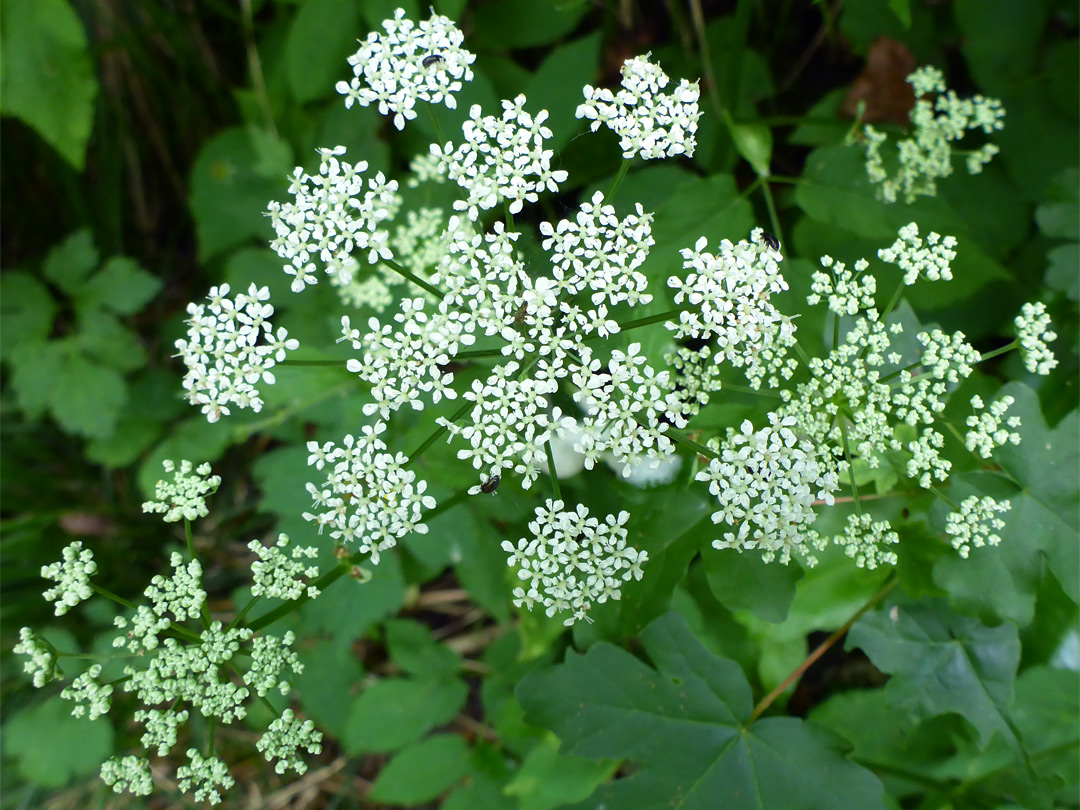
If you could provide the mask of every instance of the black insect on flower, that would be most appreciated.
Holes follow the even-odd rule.
[[[766,246],[773,250],[780,251],[780,242],[775,236],[770,233],[762,231],[762,240]]]
[[[480,489],[482,493],[489,494],[494,493],[498,487],[501,480],[501,476],[497,474],[492,476],[482,483]]]
[[[422,59],[422,66],[425,68],[429,68],[435,65],[446,62],[443,56],[439,54],[430,54]]]

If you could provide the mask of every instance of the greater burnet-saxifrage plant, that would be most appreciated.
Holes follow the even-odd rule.
[[[904,289],[919,280],[948,282],[958,241],[908,225],[871,261],[846,265],[822,256],[807,303],[828,309],[833,335],[826,354],[811,357],[798,342],[798,321],[783,312],[784,256],[777,240],[759,228],[739,242],[708,233],[681,249],[683,272],[666,280],[677,308],[658,315],[632,317],[657,294],[640,268],[654,245],[651,214],[640,205],[620,213],[610,202],[631,161],[693,155],[699,113],[697,83],[672,82],[647,56],[625,62],[620,90],[586,87],[577,116],[617,133],[625,162],[609,193],[597,192],[567,218],[538,225],[547,265],[523,259],[518,213],[569,181],[549,147],[548,115],[520,95],[495,111],[472,107],[458,137],[442,139],[414,159],[408,184],[455,182],[462,190],[452,209],[404,210],[397,182],[336,147],[321,149],[317,172],[294,171],[287,201],[270,203],[275,248],[297,293],[326,279],[342,300],[341,337],[354,351],[346,366],[369,390],[359,433],[309,441],[311,511],[302,516],[355,560],[374,565],[406,535],[427,532],[432,511],[509,486],[550,489],[522,537],[502,544],[519,581],[513,604],[573,623],[650,573],[648,553],[626,543],[634,513],[602,514],[563,498],[554,449],[570,447],[587,470],[602,460],[624,475],[665,477],[688,457],[696,467],[691,479],[713,496],[714,547],[758,552],[766,561],[816,563],[815,553],[835,543],[860,567],[892,566],[904,552],[894,528],[862,511],[855,467],[891,467],[948,505],[947,538],[962,556],[997,542],[1010,502],[973,496],[956,503],[947,487],[950,469],[941,414],[955,388],[984,359],[961,334],[922,328],[900,304]],[[272,636],[245,622],[246,608],[227,626],[210,618],[190,542],[187,555],[173,554],[171,576],[157,576],[145,593],[149,602],[118,621],[117,645],[134,656],[121,681],[101,684],[96,666],[62,692],[92,717],[108,710],[114,687],[137,693],[145,747],[166,756],[192,710],[219,724],[244,718],[246,700],[289,689],[284,673],[302,668],[289,635]],[[188,399],[214,422],[235,408],[261,410],[260,386],[274,384],[272,368],[298,349],[298,342],[274,327],[265,287],[233,296],[224,284],[189,309],[188,338],[178,341]],[[456,107],[455,94],[473,75],[461,32],[444,16],[413,24],[400,10],[349,59],[356,77],[336,85],[348,105],[375,106],[400,129],[416,117],[416,101]],[[965,104],[951,95],[935,109],[918,107],[915,146],[899,146],[907,174],[888,181],[880,165],[880,134],[867,129],[867,168],[887,199],[934,192],[933,179],[947,176],[948,143],[968,126],[1001,129],[1001,106],[982,100]],[[472,465],[476,484],[447,504],[438,505],[389,430],[402,407],[440,408],[439,427],[419,452],[440,452],[444,436],[457,463]],[[284,535],[275,547],[253,543],[253,596],[303,601],[333,581],[308,564],[314,549],[290,547]],[[744,421],[702,441],[693,419],[723,391],[722,381],[731,369],[778,404],[761,424]],[[1010,398],[973,399],[963,438],[966,450],[988,459],[997,447],[1022,440]],[[321,735],[291,712],[277,712],[258,746],[267,758],[303,773],[300,751],[317,752]],[[43,575],[58,583],[45,594],[61,614],[92,594],[93,556],[76,542]],[[146,509],[189,522],[206,513],[202,498],[219,483],[186,464]],[[1048,374],[1056,363],[1046,344],[1055,338],[1041,303],[1025,304],[1016,321],[1018,347],[1030,372]],[[211,747],[204,754],[193,747],[176,777],[196,798],[217,801],[233,781]],[[108,761],[101,774],[115,789],[147,794],[153,782],[146,757],[126,756]],[[27,628],[19,646],[38,687],[58,676],[58,652]],[[621,349],[606,346],[611,335],[648,328],[668,331],[672,342],[659,368],[636,341]],[[841,498],[855,505],[840,533],[816,529],[818,514]],[[928,67],[911,77],[920,93],[945,91],[940,74]],[[454,377],[455,360],[491,366],[467,387]],[[360,304],[382,314],[362,320],[348,314]],[[879,283],[889,302],[878,306]]]

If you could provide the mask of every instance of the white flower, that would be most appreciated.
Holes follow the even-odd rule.
[[[247,293],[228,300],[229,285],[216,286],[210,290],[208,306],[188,304],[188,338],[175,341],[175,346],[187,369],[184,379],[185,397],[191,404],[199,405],[210,423],[230,413],[229,405],[261,411],[263,402],[255,385],[261,381],[269,385],[274,384],[275,378],[271,370],[286,350],[295,350],[299,344],[295,339],[288,339],[285,329],[278,329],[276,337],[269,319],[275,309],[264,302],[269,296],[269,289],[251,284]]]
[[[306,584],[301,577],[316,578],[319,572],[318,567],[303,562],[317,557],[319,551],[313,546],[298,546],[291,549],[291,554],[287,553],[290,543],[288,535],[281,533],[274,545],[267,547],[257,540],[252,540],[247,547],[259,557],[251,564],[253,583],[251,590],[252,597],[264,595],[285,600],[295,600],[304,595],[310,598],[315,598],[321,593],[315,586]]]
[[[464,142],[455,149],[450,142],[443,147],[432,144],[432,155],[441,161],[449,177],[468,192],[468,199],[454,202],[455,210],[468,212],[470,220],[478,220],[480,210],[492,209],[500,200],[508,200],[510,214],[519,214],[525,202],[537,202],[539,193],[544,191],[557,192],[559,185],[567,179],[568,172],[550,167],[554,152],[544,148],[544,142],[552,137],[552,132],[544,123],[550,114],[544,109],[534,117],[524,110],[525,96],[520,94],[512,101],[502,100],[503,112],[502,117],[482,116],[479,104],[470,108],[469,119],[462,126]]]
[[[965,422],[970,429],[965,435],[965,446],[967,450],[975,452],[984,459],[990,458],[993,450],[1008,443],[1015,445],[1020,444],[1021,436],[1014,430],[1020,427],[1020,417],[1014,416],[1004,419],[1005,413],[1015,401],[1013,397],[1007,395],[989,405],[989,412],[973,413]],[[977,395],[971,398],[972,409],[977,412],[985,408],[982,399]]]
[[[951,90],[947,92],[942,73],[935,68],[925,65],[907,77],[917,99],[910,115],[913,131],[911,136],[896,143],[900,169],[890,179],[880,150],[888,137],[869,125],[863,129],[867,172],[870,182],[878,185],[877,198],[886,202],[894,202],[902,195],[908,204],[920,196],[935,196],[937,191],[936,180],[952,174],[952,143],[962,138],[969,130],[980,129],[986,134],[1003,129],[1004,111],[1000,101],[977,95],[970,99],[961,99]],[[968,156],[966,163],[969,173],[976,174],[999,150],[994,144],[988,144]],[[935,93],[936,99],[924,98]]]
[[[427,533],[427,527],[422,521],[422,510],[436,507],[436,499],[426,494],[427,482],[417,479],[416,473],[406,469],[409,460],[403,453],[391,454],[379,436],[387,429],[381,421],[372,426],[365,426],[360,436],[347,435],[341,446],[334,446],[325,454],[326,464],[330,471],[322,488],[310,483],[306,486],[314,501],[316,512],[303,514],[304,519],[316,524],[320,531],[329,526],[329,535],[346,547],[371,555],[372,564],[378,564],[380,553],[396,545],[399,538],[411,533]]]
[[[638,155],[647,160],[684,154],[689,157],[693,155],[696,146],[695,135],[701,113],[698,104],[700,92],[697,82],[691,83],[683,79],[671,94],[661,92],[669,83],[669,78],[659,66],[650,62],[647,55],[627,60],[622,67],[622,88],[616,93],[586,85],[584,89],[585,102],[577,108],[576,117],[589,119],[594,133],[603,123],[619,135],[623,157],[628,159]]]
[[[97,570],[97,565],[93,560],[93,552],[89,549],[83,549],[82,541],[75,541],[63,549],[63,561],[41,568],[41,577],[58,582],[56,586],[44,592],[43,596],[46,601],[56,602],[55,615],[59,616],[64,614],[71,608],[91,597],[93,592],[89,579]]]
[[[1050,329],[1051,321],[1043,302],[1024,303],[1021,313],[1014,321],[1025,367],[1029,372],[1045,376],[1059,364],[1057,360],[1047,344],[1057,339],[1056,333]]]
[[[275,773],[282,774],[290,768],[300,775],[307,771],[307,764],[296,754],[301,748],[312,754],[319,754],[322,749],[321,742],[324,734],[315,730],[313,720],[302,721],[297,718],[291,709],[286,709],[279,718],[274,720],[256,744],[257,749],[262,752],[268,762],[276,758]]]
[[[457,108],[454,94],[460,91],[464,83],[473,79],[472,65],[476,55],[460,47],[465,37],[449,18],[435,14],[418,25],[405,18],[405,10],[400,8],[395,11],[394,19],[384,21],[385,34],[378,32],[370,33],[357,52],[348,58],[355,76],[350,82],[337,82],[336,91],[346,97],[346,107],[351,107],[354,102],[364,106],[377,103],[381,115],[394,114],[394,126],[401,131],[406,121],[416,118],[414,107],[417,100],[438,104],[443,103],[450,109]]]
[[[803,555],[812,566],[816,561],[803,545],[816,516],[813,506],[817,499],[832,505],[839,483],[836,465],[812,443],[793,432],[798,422],[794,416],[781,417],[771,412],[769,426],[757,431],[747,419],[738,431],[729,428],[725,442],[710,442],[710,446],[720,454],[708,467],[697,474],[696,480],[709,482],[709,490],[718,500],[720,508],[711,515],[713,523],[726,523],[736,530],[713,542],[714,548],[761,549],[765,560],[770,561],[779,555],[780,562],[786,564],[793,552]]]
[[[1010,510],[1012,504],[1008,501],[998,501],[988,496],[980,498],[974,495],[965,499],[961,504],[959,511],[950,513],[946,520],[946,533],[951,536],[952,545],[964,559],[968,558],[971,548],[978,548],[986,545],[997,546],[1002,538],[996,533],[1006,525],[997,515]]]
[[[181,460],[179,469],[174,461],[165,459],[162,466],[166,472],[175,472],[172,482],[160,480],[156,483],[154,500],[143,503],[142,508],[145,513],[162,513],[164,522],[177,522],[182,518],[189,521],[206,516],[209,512],[205,502],[206,496],[215,492],[221,484],[220,476],[210,475],[211,467],[209,463],[203,463],[193,473],[193,464],[187,460]]]
[[[179,789],[184,792],[192,792],[192,798],[197,802],[207,801],[212,805],[219,804],[222,800],[219,790],[231,788],[235,783],[235,779],[228,774],[228,767],[223,761],[215,757],[203,757],[197,749],[191,748],[187,752],[189,764],[180,766],[177,770]]]
[[[590,516],[587,507],[579,504],[575,510],[563,511],[564,503],[560,500],[547,500],[544,507],[536,507],[536,519],[528,524],[532,537],[519,539],[517,545],[505,540],[501,547],[509,554],[508,563],[525,585],[514,590],[514,604],[531,610],[536,602],[545,607],[548,617],[567,609],[573,614],[563,622],[568,625],[585,617],[591,605],[621,598],[621,583],[642,577],[641,567],[648,559],[647,553],[626,545],[625,524],[629,517],[627,512],[606,516],[603,523]]]
[[[878,251],[878,257],[886,263],[895,264],[906,273],[902,282],[910,287],[920,277],[930,281],[952,280],[951,263],[957,254],[952,248],[956,246],[957,240],[951,236],[940,237],[937,233],[931,232],[925,241],[928,247],[924,247],[923,241],[918,235],[918,225],[913,222],[900,229],[898,237],[892,246]]]
[[[710,341],[713,363],[725,359],[737,367],[741,367],[755,389],[770,368],[780,367],[787,347],[793,345],[795,328],[790,318],[780,313],[769,299],[772,295],[788,289],[775,258],[776,252],[763,243],[742,241],[736,245],[725,239],[720,243],[717,255],[705,252],[707,237],[701,237],[692,249],[681,249],[684,269],[690,271],[685,279],[675,276],[669,277],[668,286],[676,290],[675,303],[690,305],[681,312],[679,324],[668,322],[664,325],[678,338],[695,338]]]
[[[337,159],[347,151],[342,145],[331,149],[318,149],[321,159],[318,175],[308,175],[298,166],[293,173],[290,189],[295,201],[286,203],[270,202],[268,209],[276,237],[270,244],[280,258],[286,260],[285,272],[293,277],[292,292],[301,292],[309,284],[317,284],[316,261],[321,262],[335,287],[350,287],[359,266],[354,253],[365,257],[369,264],[393,258],[385,223],[395,217],[401,205],[397,180],[388,180],[381,171],[367,181],[366,191],[363,174],[369,166],[365,160],[354,165]]]

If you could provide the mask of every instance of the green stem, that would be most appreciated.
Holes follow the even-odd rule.
[[[767,181],[761,183],[762,192],[768,211],[773,234],[779,241],[782,246],[784,243],[784,238],[781,226],[779,220],[774,200],[769,183]]]
[[[677,321],[683,309],[676,309],[653,315],[644,317],[619,324],[620,332],[623,332],[639,328],[660,322],[672,320]],[[588,338],[588,340],[598,339],[599,335],[593,335]]]
[[[719,453],[685,436],[682,431],[675,429],[671,429],[664,434],[677,443],[692,449],[699,455],[712,459],[720,459]]]
[[[468,489],[464,489],[457,492],[449,498],[437,504],[435,508],[426,513],[423,518],[425,522],[432,520],[447,511],[448,511],[468,497]]]
[[[506,229],[508,232],[512,232],[516,231],[514,218],[512,213],[510,210],[510,204],[509,200],[504,200],[504,214]]]
[[[382,258],[381,262],[402,276],[418,286],[424,289],[440,299],[444,296],[444,293],[436,287],[405,268],[393,259]]]
[[[992,351],[984,353],[980,353],[980,363],[994,358],[1020,347],[1019,339],[1014,341],[1006,345]]]
[[[545,444],[548,468],[551,480],[554,500],[562,501],[561,491],[552,451],[550,439]]]
[[[441,148],[446,142],[446,141],[437,117],[435,113],[434,105],[430,102],[426,105],[432,122],[438,144]]]
[[[346,361],[342,359],[310,360],[286,359],[277,363],[280,366],[310,366],[333,367],[343,367]]]
[[[841,432],[842,444],[844,455],[848,465],[849,484],[852,490],[856,515],[861,516],[861,508],[855,476],[854,465],[852,464],[847,431],[846,422],[841,414],[838,419]]]
[[[633,160],[624,158],[614,179],[605,197],[605,203],[613,204],[614,197],[622,181],[625,177]]]
[[[251,598],[245,607],[241,610],[230,624],[227,629],[232,629],[239,625],[253,606],[260,601],[262,595]]]
[[[404,466],[408,467],[420,456],[435,442],[449,430],[446,426],[440,425],[413,453],[409,455],[408,460]],[[463,416],[472,407],[472,403],[467,402],[456,412],[450,418],[449,422],[455,422]]]
[[[268,626],[281,618],[294,612],[311,599],[306,590],[298,599],[289,601],[253,620],[246,628],[254,631],[258,631]],[[323,591],[350,570],[351,566],[348,562],[343,561],[311,584],[319,591]]]

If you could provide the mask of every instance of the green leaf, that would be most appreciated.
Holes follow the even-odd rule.
[[[398,619],[387,622],[385,626],[386,637],[390,658],[409,674],[419,677],[436,677],[455,674],[460,666],[460,657],[450,648],[433,640],[429,627],[414,620]]]
[[[739,155],[749,163],[759,177],[767,177],[770,173],[770,167],[773,143],[771,130],[766,126],[754,123],[746,124],[736,124],[728,121],[728,129]]]
[[[239,126],[222,132],[204,144],[196,159],[191,173],[189,206],[195,220],[200,262],[206,260],[230,248],[244,243],[253,237],[264,241],[273,235],[265,213],[268,201],[287,198],[287,182],[284,177],[279,180],[262,177],[259,172],[260,157],[247,131]]]
[[[485,518],[479,517],[470,503],[469,508],[455,510],[448,514],[454,520],[455,530],[449,538],[455,573],[471,599],[479,604],[499,622],[510,620],[511,589],[507,582],[508,567],[506,561],[506,554],[501,548],[501,536],[496,528]],[[432,525],[432,530],[437,524],[437,519]]]
[[[76,336],[76,344],[80,351],[103,364],[123,372],[133,371],[145,365],[147,360],[146,354],[136,334],[119,322],[115,316],[104,310],[95,308],[79,310],[79,331]]]
[[[533,747],[519,769],[505,787],[505,794],[518,797],[520,810],[552,810],[568,803],[587,799],[598,786],[610,778],[618,765],[617,761],[603,760],[596,762],[584,758],[559,753],[560,742],[554,735],[548,734]]]
[[[323,730],[339,738],[345,731],[347,716],[342,710],[342,696],[350,695],[361,681],[363,672],[353,647],[351,634],[339,634],[327,640],[303,640],[296,647],[302,651],[303,672],[292,676],[290,680],[298,693],[300,701],[307,715]]]
[[[369,794],[372,801],[398,805],[414,806],[435,799],[464,777],[470,771],[470,759],[468,746],[460,736],[449,734],[434,735],[401,751],[381,770]]]
[[[72,704],[58,698],[24,709],[8,720],[3,729],[4,748],[7,754],[18,758],[18,768],[26,779],[46,788],[60,788],[76,777],[85,777],[95,772],[113,749],[113,728],[107,717],[91,720],[70,716]]]
[[[910,0],[888,0],[889,7],[901,22],[905,28],[910,28],[912,21],[911,15]]]
[[[482,43],[489,49],[501,51],[540,46],[555,42],[575,29],[582,18],[590,10],[585,6],[567,8],[562,0],[500,0],[485,7],[484,13],[474,16],[476,44]]]
[[[767,622],[780,622],[786,617],[795,594],[795,585],[802,576],[802,569],[798,566],[764,562],[759,554],[751,551],[745,554],[733,549],[709,549],[702,552],[703,559],[710,589],[719,602],[734,611],[747,610]]]
[[[128,382],[129,397],[117,421],[116,431],[108,437],[92,440],[87,447],[87,457],[93,461],[115,469],[134,464],[142,453],[162,434],[165,424],[173,420],[186,409],[185,403],[177,397],[177,381],[175,375],[161,369],[154,369],[136,376]]]
[[[31,419],[40,417],[49,405],[54,385],[61,375],[68,353],[72,350],[70,340],[58,340],[49,342],[21,342],[8,351],[8,359],[12,365],[12,385],[20,409]]]
[[[1013,717],[1020,735],[1038,773],[1045,777],[1055,776],[1061,779],[1063,796],[1076,796],[1080,778],[1080,676],[1076,671],[1038,666],[1026,670],[1017,680]]]
[[[781,807],[796,810],[827,807],[883,808],[881,785],[872,773],[850,762],[839,753],[839,741],[826,732],[795,718],[764,718],[747,727],[753,707],[750,688],[738,664],[708,652],[690,632],[682,618],[672,613],[650,624],[641,637],[652,667],[616,646],[601,642],[584,654],[569,651],[565,664],[527,676],[517,690],[530,722],[552,729],[565,745],[567,753],[595,759],[618,758],[641,764],[633,774],[602,787],[584,806],[634,810],[657,810],[674,806],[715,807],[733,810]]]
[[[161,280],[139,267],[135,260],[122,256],[114,256],[107,260],[100,270],[89,279],[76,294],[79,305],[86,308],[103,308],[119,315],[133,315],[156,295],[162,286]]]
[[[1011,701],[1019,659],[1020,646],[1016,627],[1007,623],[990,629],[974,619],[950,613],[940,601],[899,605],[867,614],[849,632],[847,648],[860,647],[879,669],[893,676],[885,688],[890,703],[903,709],[912,723],[949,712],[958,713],[974,726],[984,745],[996,731],[1007,741],[1016,742],[1006,712]]]
[[[114,431],[119,414],[127,400],[127,388],[124,378],[117,370],[80,355],[67,354],[50,393],[50,411],[62,428],[67,432],[93,438],[107,437]]]
[[[601,36],[598,32],[554,49],[541,64],[523,91],[528,99],[528,107],[534,114],[543,108],[551,114],[546,124],[553,130],[553,137],[548,144],[548,149],[561,150],[574,138],[581,125],[575,115],[577,107],[583,100],[581,88],[593,82],[598,67]]]
[[[288,80],[293,97],[303,103],[330,96],[337,81],[350,79],[351,69],[345,59],[356,50],[360,29],[358,15],[359,5],[351,0],[309,0],[300,6],[289,28],[285,48],[285,56]]]
[[[383,679],[365,689],[349,710],[342,743],[350,754],[393,751],[417,741],[431,730],[452,720],[463,704],[467,695],[467,688],[460,679],[429,680]]]
[[[32,128],[79,172],[84,168],[86,147],[93,125],[94,100],[98,90],[94,66],[81,20],[65,0],[35,0],[35,2],[5,2],[0,8],[3,59],[0,63],[0,111],[19,118]]]
[[[56,311],[56,305],[46,286],[31,274],[17,271],[8,271],[0,275],[0,309],[0,354],[7,356],[18,343],[41,343],[48,337],[51,331]]]
[[[73,295],[81,288],[81,282],[98,266],[99,254],[93,243],[93,236],[89,230],[84,229],[73,233],[57,246],[52,249],[46,257],[43,267],[43,273],[46,278],[67,293]]]
[[[1047,237],[1073,240],[1080,240],[1080,172],[1075,168],[1071,168],[1057,175],[1048,191],[1046,201],[1036,209],[1035,218],[1040,229]]]

